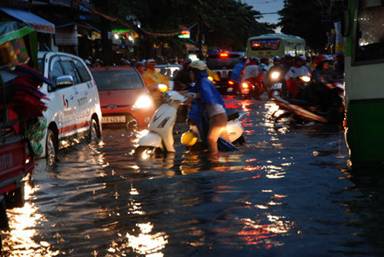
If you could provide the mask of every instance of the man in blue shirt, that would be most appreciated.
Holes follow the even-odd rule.
[[[195,108],[191,108],[191,112],[198,112],[200,113],[190,114],[191,115],[206,115],[208,119],[209,123],[209,127],[207,137],[209,151],[213,154],[217,154],[219,152],[217,142],[220,137],[228,141],[229,136],[226,129],[227,123],[227,118],[226,111],[224,105],[224,101],[220,93],[216,89],[215,87],[208,78],[207,69],[206,64],[202,61],[195,61],[190,64],[191,73],[190,73],[192,82],[195,82],[196,91],[199,96],[198,103],[199,101],[199,106],[195,106]]]

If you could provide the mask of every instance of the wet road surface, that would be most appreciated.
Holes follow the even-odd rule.
[[[47,168],[44,161],[39,161],[31,180],[26,185],[26,202],[23,208],[16,208],[8,212],[11,230],[3,233],[3,256],[146,256],[150,257],[175,256],[383,256],[384,250],[381,219],[383,212],[382,180],[353,176],[345,169],[348,156],[342,131],[334,127],[315,125],[294,126],[283,123],[275,123],[272,116],[277,107],[272,102],[227,99],[228,106],[248,113],[243,122],[246,132],[246,145],[240,147],[240,152],[223,154],[216,160],[210,159],[205,152],[189,153],[177,142],[175,155],[147,161],[136,161],[131,155],[134,145],[134,137],[123,130],[104,130],[103,141],[97,145],[80,145],[60,153],[60,161],[55,168]]]

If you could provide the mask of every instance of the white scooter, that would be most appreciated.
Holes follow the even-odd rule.
[[[138,141],[138,146],[135,151],[135,155],[139,158],[146,159],[158,152],[175,152],[174,143],[173,131],[177,116],[177,111],[180,105],[186,102],[188,98],[176,91],[169,91],[165,93],[164,103],[160,105],[149,122],[148,128],[148,132],[141,136]],[[237,140],[242,137],[244,131],[238,117],[236,119],[229,121],[227,127],[228,133],[232,142]]]

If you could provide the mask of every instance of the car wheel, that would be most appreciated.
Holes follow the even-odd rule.
[[[88,134],[88,140],[87,140],[89,143],[94,142],[100,139],[101,138],[101,134],[99,125],[97,121],[93,118],[92,119],[90,124],[90,128]]]
[[[6,195],[6,202],[7,208],[23,207],[25,202],[24,195],[24,183],[22,183],[18,188]]]
[[[46,146],[46,155],[47,163],[50,167],[51,166],[55,164],[57,159],[58,145],[58,141],[57,134],[50,128],[49,127],[47,131]]]

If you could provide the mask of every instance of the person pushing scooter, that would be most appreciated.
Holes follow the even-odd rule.
[[[196,114],[201,116],[205,114],[207,117],[209,122],[209,126],[207,135],[207,139],[209,151],[213,154],[217,154],[219,152],[217,142],[220,136],[224,140],[228,141],[229,137],[226,129],[227,123],[227,118],[226,111],[224,105],[224,101],[220,94],[213,85],[208,78],[207,69],[207,65],[202,61],[193,61],[190,65],[190,73],[191,81],[195,83],[196,91],[200,98],[195,102],[199,103],[199,106],[192,106],[190,115],[193,115],[193,112],[202,112],[198,114]]]

